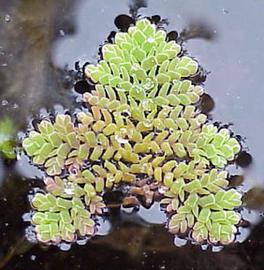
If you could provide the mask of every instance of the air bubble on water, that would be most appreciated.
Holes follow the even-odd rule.
[[[5,55],[5,54],[4,50],[2,46],[0,46],[0,55]]]
[[[64,36],[63,37],[65,36],[65,31],[61,29],[59,31],[60,36]]]
[[[238,232],[235,237],[236,241],[237,242],[241,243],[243,242],[249,237],[250,233],[250,229],[249,228],[245,228],[241,227],[239,229],[238,227]]]
[[[181,247],[186,245],[187,244],[187,240],[176,236],[174,240],[174,244],[178,247]]]
[[[70,182],[66,181],[64,181],[64,193],[67,195],[73,195],[74,193],[74,184]]]
[[[134,64],[133,63],[131,70],[133,71],[137,71],[139,69],[138,65]]]
[[[122,209],[122,213],[128,214],[132,214],[134,212],[134,208],[132,207],[127,208],[122,206],[121,209]]]
[[[63,242],[59,245],[60,250],[65,251],[69,251],[71,247],[71,244],[70,244]]]
[[[23,221],[27,222],[31,222],[32,218],[32,217],[31,213],[26,213],[22,215],[22,217]]]
[[[150,36],[147,40],[147,42],[152,43],[156,40],[155,39],[151,37]]]
[[[96,236],[97,235],[101,235],[99,236],[108,235],[110,233],[111,229],[111,223],[106,219],[102,217],[98,217],[97,220],[97,221],[99,225],[97,228]]]
[[[1,104],[3,105],[1,106],[5,106],[8,105],[8,101],[6,100],[2,100]]]
[[[147,258],[148,257],[148,253],[147,252],[143,252],[143,256]]]
[[[212,246],[212,252],[220,252],[223,248],[223,246]]]
[[[121,137],[119,135],[115,135],[115,140],[120,144],[124,144],[128,142],[128,140]]]
[[[36,234],[34,230],[33,226],[30,226],[26,228],[25,231],[25,235],[27,240],[32,243],[37,243],[38,241],[36,237]]]
[[[208,244],[205,244],[201,245],[202,250],[207,250],[208,248]]]
[[[36,255],[31,255],[30,258],[31,261],[35,261],[36,259]]]
[[[164,186],[162,186],[158,188],[158,192],[161,194],[165,194],[166,191],[167,193],[168,189],[168,188]]]
[[[83,238],[85,239],[80,239],[76,241],[77,244],[81,246],[85,245],[88,241],[90,239],[86,238]]]
[[[11,16],[8,14],[7,13],[4,17],[4,21],[6,22],[10,22],[11,20]]]

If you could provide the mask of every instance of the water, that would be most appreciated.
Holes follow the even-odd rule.
[[[122,215],[114,214],[105,221],[101,218],[102,225],[98,236],[89,240],[86,245],[73,245],[69,251],[63,251],[55,247],[40,246],[29,243],[24,237],[27,224],[22,218],[23,214],[29,211],[28,191],[42,186],[41,174],[29,165],[24,156],[17,162],[8,164],[0,163],[0,269],[72,269],[204,269],[253,270],[263,269],[264,231],[263,208],[263,197],[260,192],[253,191],[251,198],[253,211],[243,210],[243,217],[251,221],[251,229],[241,228],[241,234],[237,240],[242,243],[231,245],[220,251],[207,249],[176,239],[176,245],[162,223],[165,217],[158,216],[159,210],[155,206],[149,211],[142,209],[134,214],[126,210]],[[1,98],[0,109],[1,115],[10,115],[15,122],[18,130],[24,130],[28,120],[35,116],[44,117],[54,110],[74,109],[76,104],[72,94],[72,77],[64,74],[65,67],[73,69],[77,60],[81,65],[88,61],[95,62],[98,46],[103,43],[109,33],[115,30],[114,19],[117,15],[129,13],[129,2],[121,0],[116,0],[110,4],[108,0],[76,0],[42,1],[38,0],[12,1],[2,0],[0,6],[0,90]],[[231,167],[229,171],[245,175],[241,189],[245,191],[255,187],[264,188],[263,176],[264,172],[263,140],[264,124],[262,117],[264,113],[262,80],[264,56],[262,50],[264,46],[263,15],[264,3],[257,0],[235,0],[231,1],[189,0],[148,0],[148,7],[139,10],[140,14],[148,16],[158,14],[169,21],[168,29],[180,31],[192,24],[200,25],[200,29],[206,30],[203,38],[189,40],[185,45],[191,55],[197,58],[200,64],[210,73],[205,83],[206,92],[214,98],[215,106],[210,116],[216,121],[232,122],[235,133],[246,137],[246,144],[253,159],[252,165],[244,169]],[[146,5],[146,1],[133,1],[141,4]],[[61,249],[68,250],[69,246],[62,246]]]

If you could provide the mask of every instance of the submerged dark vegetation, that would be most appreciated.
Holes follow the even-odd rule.
[[[227,127],[214,124],[201,109],[201,97],[205,96],[203,87],[204,73],[198,62],[188,55],[181,45],[182,40],[172,32],[166,33],[160,21],[155,22],[155,17],[135,20],[125,16],[127,24],[100,48],[98,63],[84,66],[85,85],[90,90],[83,94],[83,101],[87,106],[76,114],[58,114],[54,117],[42,120],[34,129],[29,131],[23,141],[23,147],[33,164],[45,173],[45,189],[37,191],[31,199],[32,209],[32,226],[37,238],[41,242],[57,244],[62,241],[71,242],[95,235],[97,228],[97,216],[105,214],[109,208],[118,206],[131,207],[151,207],[154,201],[160,202],[161,210],[167,213],[168,219],[166,226],[171,233],[201,244],[206,243],[217,245],[228,244],[234,241],[237,230],[241,223],[240,211],[242,194],[235,189],[229,187],[228,173],[225,169],[227,165],[233,163],[241,148],[240,142]],[[121,196],[117,202],[107,201],[107,194],[121,190]]]

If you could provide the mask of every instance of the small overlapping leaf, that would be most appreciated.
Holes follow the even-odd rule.
[[[241,194],[234,189],[226,190],[222,189],[227,187],[228,183],[226,179],[227,174],[224,170],[218,173],[216,169],[212,169],[209,173],[200,175],[200,178],[192,179],[189,182],[180,177],[173,182],[173,174],[168,174],[164,181],[169,189],[165,194],[167,198],[163,199],[160,203],[167,205],[166,210],[168,212],[177,212],[170,219],[168,225],[170,232],[175,233],[186,233],[188,229],[193,229],[192,236],[197,242],[202,242],[210,239],[211,242],[216,243],[228,244],[234,240],[234,235],[237,230],[235,226],[240,221],[240,216],[232,210],[242,204],[241,199]]]
[[[227,211],[223,210],[219,211],[211,211],[208,209],[204,210],[203,208],[198,218],[198,222],[194,224],[192,235],[194,239],[198,242],[203,242],[210,238],[210,242],[215,243],[229,244],[234,240],[234,236],[238,229],[234,226],[239,222],[241,216],[233,211]],[[206,211],[206,221],[204,218],[200,218],[202,211]]]
[[[156,84],[162,85],[173,80],[178,80],[183,77],[188,77],[196,73],[198,66],[197,62],[187,56],[177,57],[182,48],[174,41],[166,41],[166,33],[162,30],[157,30],[155,26],[146,19],[142,19],[137,21],[135,26],[130,27],[127,33],[117,33],[115,37],[114,44],[105,44],[102,48],[103,59],[95,66],[90,64],[86,66],[85,72],[87,76],[97,83],[130,91],[144,90],[149,93]]]
[[[34,164],[39,165],[44,165],[46,169],[48,175],[59,175],[64,167],[65,165],[65,161],[71,149],[78,147],[78,143],[74,129],[73,125],[69,116],[65,115],[57,115],[54,125],[50,122],[46,120],[41,121],[41,122],[38,126],[39,131],[31,131],[27,137],[23,141],[23,147],[26,151],[27,155],[31,157]]]
[[[53,195],[49,194],[44,195],[44,194],[37,193],[34,197],[32,201],[33,206],[36,210],[32,218],[32,224],[36,226],[35,229],[38,239],[43,242],[53,242],[57,243],[63,240],[68,242],[72,242],[77,236],[78,233],[82,236],[94,234],[95,224],[91,217],[90,211],[86,210],[81,200],[77,198],[71,200],[67,200],[59,197],[54,197]]]
[[[239,152],[241,148],[239,142],[234,138],[230,138],[230,134],[229,130],[223,128],[218,131],[216,127],[211,124],[209,125],[204,125],[202,129],[201,133],[196,143],[198,149],[194,149],[191,155],[195,158],[199,159],[200,157],[208,159],[213,165],[217,167],[222,168],[226,165],[228,161],[234,160],[235,155]]]
[[[242,195],[234,189],[227,190],[229,191],[221,190],[217,191],[215,195],[212,194],[204,196],[199,199],[199,205],[204,208],[209,208],[215,210],[220,210],[225,209],[230,210],[236,207],[239,207],[242,203],[241,199]]]

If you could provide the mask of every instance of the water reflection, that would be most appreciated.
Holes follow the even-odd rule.
[[[58,33],[62,26],[65,33],[67,28],[74,32],[74,21],[67,19],[69,9],[74,9],[74,5],[68,1],[63,0],[54,2],[50,0],[44,2],[40,1],[22,0],[24,1],[18,1],[13,5],[6,5],[6,9],[1,10],[1,22],[0,33],[1,39],[0,68],[1,86],[2,114],[9,110],[19,122],[23,121],[25,117],[31,113],[35,112],[42,106],[49,107],[51,104],[58,103],[70,106],[69,98],[62,88],[63,69],[59,69],[53,65],[51,58],[51,50],[52,42],[59,37]],[[2,103],[6,100],[6,104]],[[6,18],[7,14],[9,19]]]

